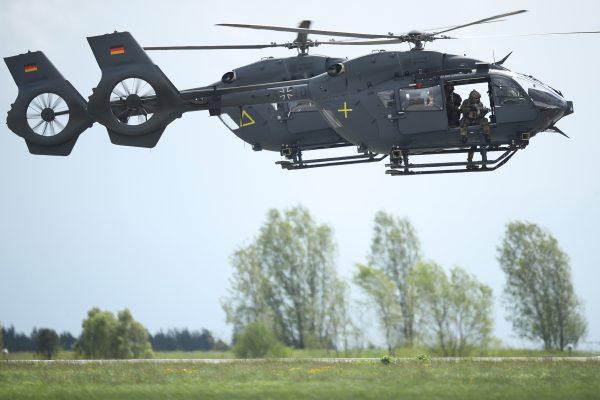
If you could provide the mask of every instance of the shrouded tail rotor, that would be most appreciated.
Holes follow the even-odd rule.
[[[88,111],[98,122],[106,126],[111,140],[114,144],[141,147],[155,147],[167,125],[183,114],[183,104],[179,92],[159,68],[151,60],[129,32],[116,32],[112,34],[90,37],[88,41],[102,72],[102,78],[90,97]]]
[[[121,123],[130,126],[135,126],[144,124],[149,122],[154,115],[152,105],[153,100],[156,96],[156,92],[148,82],[139,78],[127,78],[117,83],[111,92],[110,99],[110,108],[113,116],[117,118]]]
[[[86,111],[87,105],[86,101],[60,73],[42,52],[31,52],[4,59],[18,87],[18,96],[7,115],[7,126],[16,134],[24,138],[30,152],[34,154],[67,156],[73,148],[80,134],[94,123]]]

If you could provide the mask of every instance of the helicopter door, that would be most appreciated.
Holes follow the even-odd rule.
[[[407,88],[399,89],[399,109],[398,127],[401,134],[407,134],[422,133],[446,130],[448,127],[448,121],[444,106],[441,85],[423,88]]]
[[[533,104],[523,90],[512,80],[504,77],[496,76],[492,78],[492,89],[494,104],[494,108],[496,119],[496,123],[510,123],[527,121],[531,121],[537,117],[537,112]]]
[[[319,110],[314,103],[309,100],[302,100],[300,101],[293,101],[284,103],[284,110],[287,109],[287,124],[290,132],[294,134],[329,128],[329,125],[323,119],[320,114]]]

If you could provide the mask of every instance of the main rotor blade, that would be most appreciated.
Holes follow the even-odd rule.
[[[429,32],[434,31],[448,29],[457,27],[455,26],[457,25],[453,25],[451,26],[447,26],[432,28],[425,29],[422,31],[426,32]],[[495,19],[497,20],[493,20],[484,22],[481,23],[484,24],[492,23],[503,22],[507,20],[505,19]]]
[[[456,26],[451,28],[436,32],[432,33],[432,35],[436,35],[444,33],[463,28],[474,25],[480,24],[507,17],[527,12],[527,10],[519,10],[510,12],[501,14],[486,18],[475,21],[465,24]]]
[[[582,31],[560,32],[533,33],[519,34],[502,34],[496,35],[474,36],[458,37],[455,39],[475,39],[486,38],[484,39],[493,38],[516,37],[537,36],[562,35],[568,35],[591,34],[600,34],[600,30],[598,31]]]
[[[335,40],[327,41],[316,41],[312,43],[316,46],[327,45],[380,45],[395,44],[399,44],[405,42],[405,40],[401,38],[396,39],[378,40],[353,41],[333,41]]]
[[[401,38],[395,38],[384,40],[376,40],[354,41],[337,41],[333,40],[329,41],[316,41],[312,44],[316,46],[325,45],[387,45],[400,44],[408,41],[404,38],[400,37]],[[444,36],[446,37],[441,37],[435,39],[455,39],[457,38]]]
[[[208,50],[231,49],[258,49],[278,47],[287,47],[287,44],[282,44],[270,43],[272,44],[248,45],[214,45],[192,46],[159,46],[143,47],[144,50],[148,50],[152,51],[159,50]]]
[[[215,25],[219,26],[232,27],[248,29],[267,30],[274,31],[291,32],[308,34],[323,35],[342,37],[362,38],[369,39],[377,39],[394,38],[398,36],[387,34],[386,35],[380,34],[371,34],[335,31],[298,28],[264,25],[242,24],[236,24],[224,23]]]

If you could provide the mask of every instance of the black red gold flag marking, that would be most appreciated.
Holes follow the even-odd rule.
[[[38,68],[36,64],[29,64],[24,66],[24,72],[27,73],[35,72],[39,69]]]
[[[110,48],[110,55],[120,55],[125,53],[125,47],[121,45],[117,46],[114,46]]]

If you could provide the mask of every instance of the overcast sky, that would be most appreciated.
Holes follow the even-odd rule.
[[[252,240],[270,207],[285,208],[299,203],[309,208],[318,221],[332,225],[338,245],[338,268],[342,276],[351,277],[355,264],[366,259],[375,211],[382,210],[410,218],[418,231],[426,257],[447,267],[461,265],[493,288],[497,301],[495,334],[507,343],[518,345],[499,300],[504,278],[496,260],[496,247],[508,221],[517,219],[535,222],[552,232],[571,259],[575,290],[584,301],[589,327],[588,341],[600,341],[600,245],[599,168],[596,162],[600,139],[597,127],[600,59],[600,37],[565,36],[436,42],[428,48],[490,61],[514,50],[505,67],[530,74],[562,91],[574,103],[575,113],[558,124],[572,139],[549,133],[540,134],[504,167],[493,173],[411,177],[386,177],[383,164],[285,172],[275,165],[279,154],[254,151],[205,112],[187,114],[169,126],[157,147],[151,150],[110,145],[105,128],[97,124],[82,135],[69,158],[30,156],[22,140],[0,125],[0,322],[27,332],[37,325],[78,333],[87,309],[96,306],[113,311],[127,307],[151,332],[168,327],[207,328],[226,338],[231,334],[219,302],[227,292],[232,269],[227,259],[235,248]],[[463,35],[600,29],[598,2],[530,1],[430,1],[426,7],[420,2],[377,1],[347,2],[302,1],[289,3],[272,1],[185,2],[111,1],[32,1],[0,3],[0,55],[6,57],[30,50],[43,50],[68,80],[87,98],[101,75],[84,37],[128,29],[142,45],[263,43],[292,41],[294,34],[236,30],[213,25],[224,21],[295,26],[301,19],[313,19],[315,28],[385,33],[452,25],[524,7],[531,11],[503,22],[462,30]],[[208,84],[219,79],[224,72],[266,56],[292,56],[287,49],[266,50],[154,53],[150,55],[179,89]],[[7,69],[0,71],[0,111],[6,112],[18,93]],[[357,57],[373,49],[321,47],[314,52],[332,56]],[[390,47],[386,50],[406,50],[405,46]]]

